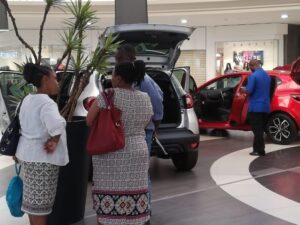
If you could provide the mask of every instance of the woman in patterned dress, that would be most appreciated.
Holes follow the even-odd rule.
[[[51,69],[45,66],[39,66],[31,63],[27,63],[24,68],[23,74],[26,81],[37,87],[37,93],[27,95],[23,100],[20,110],[19,116],[21,128],[21,135],[16,154],[16,158],[21,162],[23,174],[23,191],[22,210],[29,215],[30,225],[46,225],[47,221],[47,216],[51,213],[55,198],[57,186],[59,167],[66,165],[69,161],[67,148],[65,131],[66,121],[59,113],[57,105],[49,96],[58,94],[59,86],[57,81],[55,72]]]
[[[139,83],[143,80],[145,72],[145,65],[143,61],[136,61],[133,63],[127,62],[116,65],[112,77],[112,83],[114,90],[114,103],[116,107],[122,110],[122,121],[124,125],[125,135],[125,145],[124,149],[118,151],[100,155],[93,156],[93,184],[92,193],[94,210],[96,211],[98,225],[141,225],[149,220],[149,212],[148,179],[149,157],[145,137],[145,128],[150,120],[153,113],[150,99],[147,94],[136,90],[132,88],[134,83]],[[90,126],[95,120],[101,108],[105,107],[105,103],[102,95],[99,95],[91,107],[87,117],[87,124]]]

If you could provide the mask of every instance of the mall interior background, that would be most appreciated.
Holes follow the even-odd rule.
[[[286,1],[272,1],[264,0],[259,3],[253,1],[251,7],[243,1],[227,1],[227,6],[221,1],[210,5],[205,3],[207,7],[205,14],[202,7],[205,1],[196,1],[188,0],[185,5],[191,9],[180,9],[180,1],[171,1],[167,0],[166,5],[169,1],[169,7],[154,0],[149,0],[149,23],[162,23],[191,26],[197,28],[190,39],[183,43],[181,56],[176,66],[191,66],[191,72],[198,85],[209,79],[222,74],[227,63],[237,70],[243,70],[243,56],[258,53],[263,58],[264,68],[268,70],[291,62],[300,53],[295,46],[299,46],[300,38],[299,25],[289,24],[292,20],[285,21],[275,20],[252,24],[252,21],[234,21],[234,17],[252,15],[259,17],[276,10],[279,17],[282,10],[274,4],[282,3],[282,9],[296,10],[300,10],[300,2],[290,0]],[[43,6],[41,1],[15,1],[10,1],[12,10],[16,17],[21,35],[32,45],[36,48],[38,41],[38,23],[42,13]],[[58,9],[54,9],[49,16],[44,34],[43,51],[43,58],[49,63],[54,64],[65,49],[59,35],[64,29],[63,20],[69,17]],[[19,63],[24,62],[29,53],[21,44],[16,37],[11,24],[9,24],[9,30],[0,32],[0,67],[8,67],[15,70],[14,62]],[[88,31],[85,41],[87,52],[91,52],[97,44],[98,38],[106,26],[114,25],[113,1],[92,1],[99,18],[98,23]],[[234,61],[234,53],[239,54],[241,62],[237,65]],[[213,14],[222,9],[224,19],[219,19],[220,15]],[[186,24],[179,23],[181,18],[189,18]],[[209,18],[215,19],[215,23],[209,22]],[[230,13],[223,10],[231,7]],[[254,5],[261,10],[256,12]],[[230,4],[236,4],[236,10]],[[173,20],[177,11],[177,19]]]

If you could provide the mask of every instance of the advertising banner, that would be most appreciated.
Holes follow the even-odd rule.
[[[249,63],[250,60],[255,59],[260,60],[263,65],[264,55],[264,51],[258,50],[260,51],[243,51],[239,52],[235,51],[233,53],[233,60],[236,66],[237,65],[244,65],[245,63]]]

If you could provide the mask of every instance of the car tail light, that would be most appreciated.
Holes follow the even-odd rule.
[[[94,97],[87,97],[89,98],[85,98],[83,101],[83,105],[86,110],[90,110],[89,109],[92,105],[96,98]]]
[[[192,143],[191,146],[192,149],[196,149],[198,147],[199,143],[200,142],[195,142],[197,143]]]
[[[184,107],[187,109],[193,108],[193,99],[191,95],[187,94],[184,96]]]
[[[291,94],[291,97],[297,101],[300,101],[300,95],[298,94]]]

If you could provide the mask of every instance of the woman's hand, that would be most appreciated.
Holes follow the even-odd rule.
[[[96,119],[99,113],[100,109],[98,106],[96,101],[95,100],[90,108],[89,107],[88,113],[86,119],[87,126],[91,127]]]
[[[53,153],[55,150],[59,141],[60,135],[59,135],[57,136],[56,136],[49,138],[45,144],[44,145],[44,150],[48,153]]]
[[[12,159],[16,162],[14,163],[19,163],[19,162],[16,156],[12,156]]]
[[[248,94],[247,90],[245,86],[243,86],[240,88],[240,92],[243,93]]]

